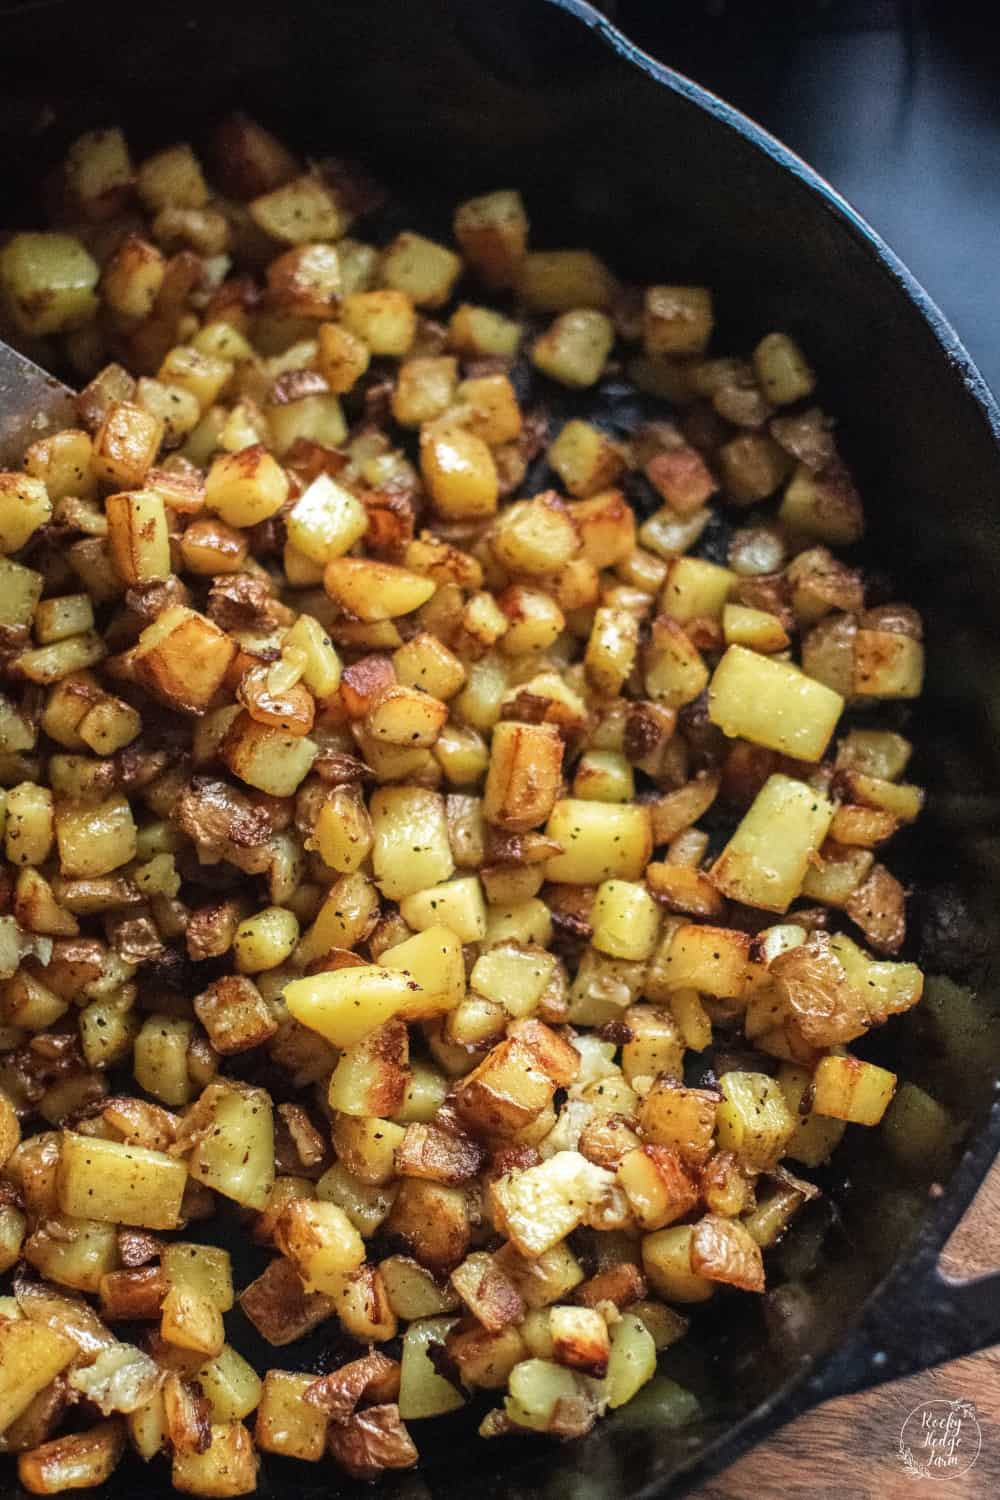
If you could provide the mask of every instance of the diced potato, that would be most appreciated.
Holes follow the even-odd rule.
[[[332,189],[317,175],[302,175],[258,196],[249,205],[249,212],[254,222],[272,238],[294,245],[341,238],[349,227],[350,217]]]
[[[771,775],[710,872],[715,885],[732,899],[770,911],[785,912],[800,892],[811,861],[826,835],[835,810],[827,798],[804,783],[782,775]]]
[[[919,697],[923,687],[924,667],[924,649],[922,643],[908,635],[882,630],[861,628],[856,632],[853,691],[857,697],[881,699],[909,699]]]
[[[454,215],[454,234],[465,259],[488,286],[498,288],[510,286],[525,255],[528,236],[528,220],[520,194],[511,190],[499,190],[483,196],[467,200],[459,205]]]
[[[192,1021],[186,1019],[152,1015],[144,1022],[134,1042],[133,1067],[136,1079],[142,1088],[168,1106],[185,1104],[195,1091],[188,1070],[188,1051],[193,1031]]]
[[[766,335],[755,348],[753,355],[754,370],[768,400],[778,405],[790,404],[811,394],[815,386],[815,376],[798,345],[787,335],[777,332]]]
[[[639,621],[627,610],[609,607],[596,610],[584,658],[584,668],[588,681],[597,693],[609,697],[619,695],[634,666],[639,642]]]
[[[92,467],[98,479],[123,490],[140,486],[147,472],[154,463],[163,435],[163,424],[139,406],[126,401],[112,402],[93,440]]]
[[[531,346],[530,355],[533,364],[546,375],[562,384],[576,388],[582,388],[593,385],[599,380],[614,341],[614,325],[602,312],[578,308],[562,314]]]
[[[522,335],[521,325],[489,308],[463,303],[456,310],[449,321],[449,346],[462,354],[511,358],[516,354]]]
[[[716,1120],[720,1102],[719,1096],[712,1090],[687,1088],[668,1077],[659,1077],[640,1104],[637,1117],[646,1141],[675,1150],[684,1161],[696,1166],[702,1165],[711,1153]]]
[[[449,879],[454,870],[443,800],[439,795],[414,787],[385,787],[373,794],[370,805],[374,837],[373,860],[376,881],[386,898],[398,901],[415,892]]]
[[[713,676],[708,690],[709,716],[729,737],[739,737],[806,761],[817,761],[822,757],[844,705],[842,697],[789,664],[769,659],[735,644],[729,647]]]
[[[316,1376],[272,1369],[265,1376],[255,1423],[254,1436],[257,1447],[262,1450],[305,1461],[318,1462],[325,1454],[328,1417],[325,1411],[302,1400],[304,1393],[315,1380]]]
[[[21,333],[37,337],[76,327],[94,317],[98,304],[96,288],[100,273],[98,265],[78,238],[60,233],[20,233],[11,237],[0,253],[0,282],[11,317]]]
[[[252,1366],[231,1345],[225,1344],[219,1354],[199,1368],[196,1378],[211,1408],[211,1416],[214,1424],[244,1419],[259,1405],[263,1388],[261,1380]]]
[[[486,935],[487,918],[481,883],[477,876],[463,876],[412,894],[400,901],[400,913],[406,923],[419,933],[433,926],[440,925],[452,931],[463,944],[481,941]]]
[[[136,829],[130,804],[125,797],[118,795],[92,806],[62,802],[56,809],[55,828],[61,872],[64,877],[94,878],[108,874],[133,858],[136,851]]]
[[[370,362],[370,350],[364,340],[337,323],[323,323],[317,331],[318,349],[316,360],[317,368],[332,392],[337,395],[348,393],[365,373]]]
[[[183,1242],[174,1242],[163,1247],[160,1259],[163,1272],[171,1286],[194,1292],[210,1301],[222,1312],[230,1310],[234,1304],[231,1262],[228,1252],[214,1246]]]
[[[416,335],[416,315],[412,299],[404,290],[390,288],[386,290],[357,292],[345,296],[341,311],[341,321],[348,330],[366,344],[373,355],[403,357],[409,350]]]
[[[644,669],[645,689],[650,698],[672,709],[681,708],[699,697],[709,680],[709,671],[699,651],[679,624],[665,615],[653,621],[650,643],[646,651]]]
[[[896,1088],[897,1078],[894,1073],[851,1056],[830,1055],[821,1059],[816,1068],[813,1079],[813,1110],[816,1115],[869,1126],[878,1124],[891,1101]]]
[[[516,275],[516,292],[532,310],[547,312],[565,312],[579,308],[610,309],[617,293],[617,282],[605,264],[593,253],[583,250],[532,251],[521,258]]]
[[[331,1109],[342,1114],[363,1117],[393,1116],[403,1104],[409,1075],[408,1034],[404,1023],[397,1019],[391,1019],[343,1051],[330,1081],[328,1099]]]
[[[624,1191],[635,1219],[644,1231],[658,1230],[689,1214],[698,1205],[699,1191],[697,1182],[675,1150],[654,1144],[627,1151],[617,1168],[616,1179]]]
[[[367,512],[361,502],[327,475],[321,473],[294,503],[286,522],[289,541],[301,552],[318,564],[323,565],[346,552],[363,536],[368,524]]]
[[[346,611],[358,619],[370,622],[390,620],[419,608],[434,594],[436,586],[433,580],[425,578],[395,565],[368,559],[341,557],[327,563],[324,574],[324,586],[330,597]]]
[[[660,607],[667,616],[683,624],[702,617],[721,618],[730,591],[736,580],[736,575],[729,569],[697,558],[679,557],[670,562],[660,598]]]
[[[463,427],[445,424],[426,427],[421,434],[420,453],[421,473],[436,509],[445,519],[460,519],[491,516],[496,512],[499,488],[496,466],[490,450],[481,437]]]
[[[188,1289],[172,1286],[162,1303],[160,1333],[166,1342],[176,1347],[214,1357],[221,1352],[224,1342],[224,1328],[221,1312],[215,1304],[205,1297]]]
[[[713,311],[711,295],[705,287],[655,285],[647,288],[643,314],[643,342],[647,354],[677,356],[704,353],[713,329]]]
[[[0,549],[5,553],[15,552],[24,546],[35,532],[52,518],[53,507],[45,483],[40,479],[28,475],[10,472],[0,472]]]
[[[523,1256],[536,1257],[551,1249],[583,1222],[593,1220],[613,1199],[614,1180],[612,1174],[590,1163],[576,1151],[559,1151],[540,1164],[501,1178],[491,1184],[490,1192],[497,1224]]]
[[[69,1336],[44,1323],[4,1317],[0,1321],[0,1432],[5,1432],[26,1410],[34,1399],[79,1353],[77,1345]]]
[[[549,859],[545,866],[546,879],[567,884],[586,885],[616,878],[625,881],[639,880],[653,851],[649,810],[645,806],[596,803],[575,799],[562,799],[555,804],[545,830],[546,837],[560,844],[564,852]]]
[[[651,956],[655,948],[660,924],[660,913],[656,903],[642,884],[612,879],[603,882],[598,889],[592,912],[593,935],[592,940],[594,947],[616,959],[645,960]]]
[[[568,507],[582,543],[582,557],[600,568],[622,563],[634,553],[636,541],[635,514],[622,491],[618,489],[604,489],[588,498],[575,502]]]
[[[838,463],[817,474],[804,464],[799,464],[786,488],[779,511],[779,519],[794,533],[833,545],[850,545],[858,541],[864,533],[865,519],[860,499],[846,470]],[[778,474],[778,482],[785,476]]]
[[[744,1291],[759,1292],[764,1291],[764,1271],[760,1247],[747,1227],[733,1219],[709,1213],[694,1226],[691,1242],[690,1258],[693,1271],[709,1280],[735,1286]]]
[[[58,1174],[59,1203],[63,1213],[154,1229],[176,1228],[180,1220],[180,1204],[188,1174],[184,1162],[156,1150],[87,1137],[68,1130],[63,1132]]]
[[[254,444],[234,453],[221,455],[214,459],[206,479],[205,503],[208,508],[218,513],[227,524],[236,527],[252,526],[276,513],[286,501],[289,492],[288,479],[275,458],[260,444]]]
[[[291,796],[306,776],[318,751],[318,746],[306,736],[293,734],[254,719],[242,710],[229,725],[219,747],[218,755],[235,775],[252,787],[276,797]]]
[[[280,1249],[292,1260],[308,1291],[319,1291],[335,1297],[340,1293],[343,1274],[354,1270],[363,1263],[366,1255],[363,1240],[343,1209],[333,1202],[296,1199],[287,1205],[276,1226],[276,1239]]]
[[[548,451],[549,463],[563,481],[569,493],[578,498],[588,497],[613,485],[619,477],[624,466],[624,459],[620,448],[609,436],[593,425],[578,418],[567,422]]]
[[[168,577],[172,569],[165,506],[160,496],[152,492],[137,491],[109,496],[105,503],[108,525],[108,542],[111,559],[118,574],[124,583],[131,585]]]
[[[644,1319],[634,1309],[624,1313],[610,1330],[610,1348],[607,1372],[603,1384],[609,1407],[615,1409],[628,1403],[655,1374],[657,1344]]]
[[[141,681],[170,706],[192,713],[202,713],[208,708],[223,681],[237,650],[236,644],[211,620],[184,605],[169,606],[151,625],[144,629],[133,652],[135,669]]]
[[[207,1497],[234,1497],[252,1493],[256,1490],[259,1462],[249,1431],[238,1421],[211,1424],[209,1446],[203,1452],[175,1450],[172,1461],[171,1480],[174,1488],[182,1492]]]
[[[631,767],[623,754],[617,751],[587,750],[580,758],[577,764],[572,790],[575,798],[590,801],[617,803],[630,802],[634,794],[634,777]]]
[[[237,968],[241,974],[254,974],[278,967],[291,955],[299,939],[299,925],[294,913],[283,907],[271,906],[243,920],[237,929],[233,942],[233,950]]]
[[[759,1170],[765,1170],[778,1162],[786,1150],[796,1126],[778,1081],[765,1074],[730,1070],[721,1076],[719,1085],[723,1095],[717,1116],[718,1143],[723,1150],[731,1150],[743,1163]]]
[[[270,1097],[263,1090],[220,1081],[209,1084],[194,1107],[196,1119],[205,1123],[205,1133],[198,1132],[187,1165],[193,1178],[236,1202],[260,1211],[265,1208],[274,1180],[274,1131]]]
[[[446,247],[415,233],[407,231],[399,234],[383,252],[381,259],[381,276],[386,286],[408,295],[415,305],[436,308],[446,303],[462,270],[462,259]]]
[[[405,1420],[441,1415],[465,1405],[465,1398],[452,1383],[439,1374],[428,1352],[431,1348],[442,1347],[456,1320],[451,1317],[429,1317],[413,1321],[404,1333],[398,1401],[400,1416]]]
[[[694,1229],[690,1224],[662,1229],[646,1235],[642,1241],[642,1260],[643,1270],[652,1289],[667,1301],[684,1303],[705,1301],[714,1294],[715,1287],[712,1281],[694,1272],[691,1265],[691,1252]]]
[[[42,592],[44,582],[42,574],[0,555],[0,626],[29,625]],[[3,506],[0,506],[0,550],[4,550],[2,540],[4,533]],[[22,525],[19,515],[21,504],[19,500],[11,508],[13,515],[18,516],[17,525]]]
[[[785,1149],[787,1156],[808,1166],[815,1167],[825,1162],[842,1139],[845,1125],[840,1121],[820,1116],[810,1107],[807,1113],[802,1110],[807,1090],[811,1092],[812,1074],[808,1069],[791,1063],[784,1063],[779,1070],[778,1078],[789,1109],[796,1120],[796,1128]]]
[[[284,989],[284,999],[294,1018],[341,1048],[349,1047],[423,995],[420,984],[404,971],[364,965],[319,974],[293,981]]]
[[[780,619],[770,612],[737,604],[726,603],[723,610],[723,631],[726,645],[739,645],[763,654],[782,651],[789,645],[789,637]]]

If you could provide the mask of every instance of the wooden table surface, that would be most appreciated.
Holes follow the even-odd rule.
[[[1000,1345],[990,1350],[857,1395],[835,1399],[795,1420],[696,1492],[696,1500],[829,1500],[963,1500],[996,1500],[1000,1495]],[[904,1470],[898,1455],[900,1430],[909,1413],[926,1401],[962,1399],[974,1402],[983,1443],[975,1465],[960,1477],[915,1477]],[[942,1268],[953,1276],[973,1276],[1000,1268],[1000,1159],[942,1255]]]

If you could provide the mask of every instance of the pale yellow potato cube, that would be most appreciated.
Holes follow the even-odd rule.
[[[703,354],[712,333],[714,320],[712,298],[708,288],[693,286],[657,285],[647,288],[643,316],[643,338],[646,354],[675,356]]]
[[[454,286],[462,271],[462,260],[455,252],[417,233],[404,230],[382,253],[380,267],[381,277],[387,287],[408,295],[414,304],[434,308],[442,306],[449,300]]]
[[[287,534],[291,544],[317,564],[323,565],[349,551],[352,546],[363,537],[368,525],[368,514],[362,502],[325,474],[320,474],[307,488],[293,506],[286,519]]]
[[[402,426],[417,427],[442,415],[449,407],[454,396],[458,380],[457,361],[452,356],[427,356],[408,359],[401,365],[392,399],[392,412],[395,419]]]
[[[130,585],[167,578],[172,570],[166,511],[161,496],[147,490],[109,496],[105,503],[108,526],[108,542],[111,559],[117,573],[125,584]]]
[[[210,1405],[213,1424],[243,1419],[259,1406],[263,1385],[255,1370],[231,1345],[224,1344],[219,1354],[201,1366],[195,1377]]]
[[[259,1462],[250,1433],[239,1421],[211,1424],[210,1443],[204,1452],[175,1450],[172,1458],[171,1483],[180,1492],[220,1500],[252,1493],[256,1490]]]
[[[463,303],[456,310],[449,321],[449,347],[465,355],[512,358],[516,355],[522,335],[522,325],[489,308]]]
[[[0,556],[0,625],[29,625],[45,583],[41,574],[4,556]],[[0,551],[2,551],[3,521],[3,508],[0,504]]]
[[[691,1303],[705,1301],[715,1293],[715,1283],[691,1270],[691,1242],[694,1229],[690,1224],[661,1229],[643,1237],[641,1250],[643,1270],[652,1290],[668,1302]]]
[[[493,944],[505,941],[512,941],[545,946],[550,942],[552,934],[552,921],[549,909],[542,900],[534,897],[514,903],[488,907],[486,943]]]
[[[624,457],[620,446],[600,429],[581,419],[573,419],[565,424],[548,451],[549,463],[563,481],[570,494],[580,498],[588,497],[614,484],[624,468]]]
[[[5,553],[15,552],[22,548],[37,530],[51,519],[53,507],[45,483],[40,479],[22,473],[0,472],[0,549]]]
[[[13,236],[0,252],[0,281],[12,319],[22,334],[38,337],[79,326],[93,318],[98,308],[96,289],[100,274],[99,267],[78,238],[60,233],[21,233]]]
[[[291,1260],[302,1279],[307,1291],[324,1293],[335,1297],[340,1293],[342,1275],[357,1269],[364,1261],[366,1253],[362,1238],[344,1210],[333,1202],[295,1198],[287,1205],[279,1218],[275,1233],[279,1248]]]
[[[253,719],[247,712],[241,711],[228,727],[218,749],[219,756],[234,774],[250,786],[276,797],[291,796],[305,778],[318,752],[318,745],[306,736],[297,736]]]
[[[719,1084],[723,1097],[716,1116],[719,1148],[733,1152],[744,1164],[757,1170],[766,1170],[774,1166],[786,1152],[798,1123],[789,1110],[785,1095],[778,1080],[761,1073],[734,1070],[722,1074]]]
[[[454,423],[427,426],[421,433],[420,462],[422,475],[436,510],[446,519],[480,518],[494,515],[497,509],[499,482],[493,455],[481,437]]]
[[[660,908],[643,884],[611,878],[599,886],[591,914],[593,929],[592,943],[595,948],[615,958],[640,961],[649,958],[655,949],[660,926]]]
[[[303,1025],[316,1032],[341,1049],[350,1046],[425,995],[419,983],[405,970],[373,965],[364,965],[318,974],[293,981],[284,988],[283,997],[292,1016]]]
[[[479,876],[471,875],[457,878],[412,894],[400,901],[400,913],[407,925],[416,931],[421,932],[432,926],[440,925],[453,932],[462,944],[480,942],[485,936],[487,924],[486,906]]]
[[[284,907],[270,906],[243,920],[237,928],[232,947],[238,973],[255,974],[278,967],[288,959],[298,943],[299,935],[299,923],[293,912]]]
[[[28,1407],[35,1398],[79,1353],[77,1344],[67,1335],[39,1322],[4,1317],[0,1319],[0,1432],[5,1432]]]
[[[435,581],[396,565],[366,558],[338,557],[326,565],[323,578],[325,591],[340,607],[361,621],[370,622],[388,621],[416,610],[431,598],[437,587]]]
[[[572,790],[575,798],[585,800],[614,803],[630,802],[634,796],[634,776],[632,768],[622,752],[611,750],[589,750],[584,752],[577,764]]]
[[[770,612],[737,604],[725,603],[722,616],[723,632],[726,645],[739,645],[764,654],[782,651],[789,645],[789,637],[780,619]]]
[[[347,438],[347,423],[338,397],[332,393],[319,393],[282,405],[269,405],[265,413],[267,426],[274,451],[283,456],[291,450],[300,439],[329,447],[339,447]],[[251,433],[248,441],[255,441]]]
[[[68,1130],[63,1131],[57,1176],[59,1205],[63,1212],[81,1217],[154,1229],[175,1229],[180,1221],[180,1206],[188,1174],[184,1161],[147,1148],[83,1136]]]
[[[839,693],[808,677],[791,664],[770,659],[738,645],[729,646],[713,676],[708,691],[709,717],[730,737],[742,738],[804,761],[819,761],[826,749],[845,702]]]
[[[210,1083],[195,1107],[210,1126],[208,1133],[197,1141],[188,1159],[188,1170],[193,1178],[236,1202],[260,1211],[265,1208],[274,1182],[274,1130],[270,1097],[263,1090],[227,1082]]]
[[[138,405],[125,401],[111,403],[93,439],[92,469],[100,481],[123,490],[139,487],[156,458],[163,437],[163,423]]]
[[[599,380],[614,342],[614,326],[609,318],[599,311],[576,309],[564,313],[531,345],[530,360],[543,373],[562,384],[576,388],[583,388],[593,385]]]
[[[765,336],[756,347],[752,355],[754,370],[768,400],[777,405],[786,405],[802,399],[812,393],[816,382],[815,375],[798,345],[787,335],[776,332]]]
[[[294,245],[342,238],[349,226],[351,217],[340,203],[335,192],[317,175],[304,174],[255,198],[249,203],[249,213],[255,224],[273,238]]]
[[[405,1420],[441,1415],[464,1405],[466,1398],[451,1382],[440,1375],[428,1352],[430,1348],[444,1345],[448,1334],[457,1320],[453,1317],[432,1317],[419,1319],[411,1323],[403,1337],[398,1405],[400,1416]]]
[[[798,780],[779,774],[770,776],[711,870],[710,877],[716,887],[733,900],[772,911],[784,913],[801,891],[811,860],[825,838],[834,814],[834,806],[824,795]]]
[[[701,559],[681,556],[670,562],[659,601],[660,608],[666,615],[684,625],[697,617],[721,618],[731,589],[736,581],[736,574],[731,570]]]
[[[35,610],[34,627],[36,638],[41,644],[47,644],[94,629],[94,616],[91,598],[86,593],[61,596],[41,601]]]
[[[195,1292],[211,1301],[222,1312],[230,1311],[234,1304],[231,1258],[228,1252],[215,1246],[177,1241],[164,1246],[160,1258],[163,1272],[172,1286]]]
[[[449,879],[454,869],[446,822],[444,801],[438,794],[416,787],[382,787],[371,797],[370,810],[374,837],[373,866],[378,887],[388,899],[398,901],[415,892]]]
[[[645,689],[650,698],[670,708],[680,708],[698,698],[709,680],[709,670],[697,648],[677,622],[664,615],[653,622],[650,642],[646,650],[644,668]]]
[[[328,1415],[319,1407],[308,1404],[302,1399],[307,1388],[317,1380],[315,1375],[269,1369],[265,1376],[255,1423],[254,1436],[257,1447],[263,1451],[317,1463],[325,1455]]]
[[[481,952],[471,972],[470,983],[472,990],[504,1008],[510,1016],[521,1018],[534,1012],[552,980],[557,962],[555,956],[537,947],[526,947],[514,942],[499,942]]]
[[[453,1009],[465,995],[465,969],[460,938],[444,924],[437,923],[384,951],[380,958],[385,968],[404,972],[417,986],[400,1009],[406,1019],[426,1018]]]
[[[370,362],[370,351],[364,340],[337,323],[323,323],[317,331],[318,350],[316,358],[317,368],[326,380],[331,391],[338,396],[350,391],[367,369]]]
[[[649,809],[645,806],[597,803],[579,799],[564,799],[556,802],[544,833],[562,846],[564,852],[545,861],[546,880],[569,884],[588,885],[615,878],[630,882],[640,879],[653,852]]]

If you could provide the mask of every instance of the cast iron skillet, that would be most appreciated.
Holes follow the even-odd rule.
[[[234,104],[254,110],[306,150],[354,149],[422,205],[421,228],[447,233],[445,206],[463,194],[509,183],[526,191],[536,245],[593,245],[634,280],[699,280],[719,292],[721,349],[744,348],[773,327],[795,332],[816,364],[874,521],[865,561],[893,570],[900,593],[924,609],[931,644],[928,694],[911,731],[921,749],[912,774],[930,789],[930,810],[901,854],[912,882],[913,952],[931,977],[924,1003],[871,1040],[870,1052],[929,1090],[957,1120],[956,1145],[904,1166],[878,1131],[851,1130],[825,1182],[827,1198],[770,1257],[768,1297],[709,1303],[695,1335],[667,1353],[663,1369],[699,1395],[702,1418],[679,1429],[663,1425],[664,1386],[654,1384],[580,1443],[557,1447],[538,1441],[481,1443],[468,1417],[416,1424],[422,1469],[385,1482],[383,1493],[418,1500],[475,1493],[484,1500],[547,1500],[568,1494],[602,1500],[679,1494],[812,1403],[1000,1341],[1000,1277],[956,1285],[937,1273],[937,1255],[1000,1147],[1000,1114],[994,1090],[1000,1056],[996,971],[1000,934],[993,898],[1000,862],[997,774],[1000,703],[1000,412],[942,314],[871,229],[810,169],[743,116],[637,50],[581,0],[294,0],[257,15],[235,0],[154,2],[0,3],[0,119],[6,223],[37,223],[37,179],[79,129],[122,120],[136,149],[198,133]],[[268,1461],[259,1492],[276,1500],[362,1493],[330,1469]],[[231,1315],[230,1336],[262,1364],[321,1369],[342,1355],[322,1330],[303,1350],[267,1351]],[[109,1497],[170,1494],[165,1467],[125,1463],[107,1487]],[[253,1251],[241,1250],[237,1273],[249,1279]]]

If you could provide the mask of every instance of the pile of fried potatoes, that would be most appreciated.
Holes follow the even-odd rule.
[[[177,144],[136,165],[118,129],[83,136],[46,188],[53,229],[9,235],[0,247],[1,326],[26,350],[81,382],[77,426],[33,442],[19,471],[0,473],[0,1272],[0,1445],[37,1495],[103,1482],[129,1447],[145,1460],[167,1454],[177,1490],[207,1497],[252,1493],[262,1452],[335,1463],[357,1478],[415,1464],[420,1421],[492,1395],[480,1432],[580,1435],[655,1376],[657,1353],[685,1335],[689,1304],[766,1287],[763,1254],[819,1189],[799,1173],[824,1164],[848,1125],[879,1125],[898,1080],[849,1049],[921,997],[921,971],[903,960],[905,894],[880,851],[921,810],[901,704],[922,689],[921,620],[831,551],[860,540],[864,514],[802,350],[783,332],[766,333],[748,359],[709,355],[714,301],[703,286],[626,286],[588,250],[532,250],[521,196],[506,189],[458,205],[450,244],[408,230],[377,247],[383,194],[348,160],[303,162],[249,117],[232,116],[199,156]],[[626,382],[659,417],[626,432],[585,416],[588,392]],[[199,1234],[225,1200],[231,1233],[257,1246],[262,1275],[235,1289],[229,1255]],[[293,1343],[322,1324],[358,1351],[330,1374],[300,1369]],[[275,1350],[275,1367],[257,1371],[236,1349],[246,1319]],[[708,525],[728,537],[712,562],[697,552]]]

